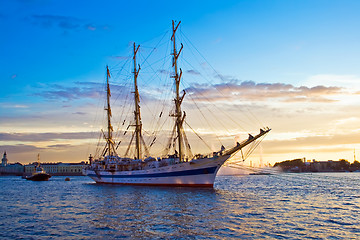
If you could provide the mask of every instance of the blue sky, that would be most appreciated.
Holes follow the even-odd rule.
[[[322,1],[290,0],[258,1],[184,1],[180,2],[158,1],[102,1],[0,0],[0,76],[3,86],[0,90],[1,137],[0,150],[11,149],[13,160],[26,162],[23,158],[42,150],[51,160],[57,153],[57,160],[66,158],[75,161],[84,159],[90,150],[84,150],[86,143],[74,155],[73,143],[68,135],[61,141],[50,138],[56,143],[48,145],[29,141],[11,140],[10,134],[86,132],[96,130],[87,128],[83,123],[94,121],[84,112],[93,110],[96,103],[87,101],[86,94],[92,94],[91,87],[81,88],[80,82],[103,83],[105,66],[112,68],[120,63],[116,57],[130,55],[132,41],[145,45],[170,30],[172,20],[182,20],[181,29],[216,71],[228,80],[237,80],[233,89],[244,91],[245,102],[251,102],[263,111],[254,110],[263,123],[276,128],[262,151],[271,155],[268,161],[273,162],[278,158],[305,157],[312,158],[350,158],[352,149],[360,146],[360,141],[333,142],[337,147],[337,154],[325,154],[328,147],[334,148],[325,137],[340,139],[356,135],[356,129],[360,128],[358,114],[352,111],[358,107],[360,70],[358,66],[360,53],[360,34],[357,29],[360,24],[360,1]],[[319,140],[305,139],[316,135],[325,138],[324,144],[311,145]],[[45,146],[59,146],[54,154]],[[278,144],[285,144],[283,149],[272,151]],[[201,90],[216,96],[209,87]],[[189,52],[184,49],[184,56],[190,56]],[[303,147],[294,150],[294,145]],[[64,96],[67,90],[71,96]],[[310,146],[302,146],[308,141]]]
[[[199,49],[219,71],[238,76],[245,80],[268,81],[272,82],[285,81],[296,84],[308,75],[326,73],[331,68],[333,74],[358,74],[356,67],[356,58],[360,52],[358,41],[360,32],[356,31],[359,21],[358,12],[360,3],[356,1],[226,1],[222,3],[218,1],[186,1],[175,5],[166,1],[153,3],[149,1],[140,1],[136,5],[126,1],[70,1],[25,0],[21,1],[1,1],[1,23],[4,37],[1,38],[2,54],[1,62],[2,66],[1,78],[10,80],[12,76],[17,75],[17,82],[28,84],[39,80],[47,82],[70,81],[74,78],[88,76],[98,72],[104,64],[109,62],[108,57],[123,52],[131,41],[143,42],[156,36],[169,29],[169,23],[173,19],[182,21],[184,29],[194,42],[198,43]]]

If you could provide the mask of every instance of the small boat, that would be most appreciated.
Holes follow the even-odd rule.
[[[45,181],[49,180],[50,177],[51,179],[51,175],[45,172],[43,168],[39,165],[36,167],[36,171],[30,176],[28,176],[24,177],[28,180],[37,181]]]
[[[38,153],[38,164],[35,170],[32,175],[24,177],[26,178],[24,179],[35,181],[48,181],[51,176],[50,174],[46,173],[44,169],[41,167],[40,162],[40,157]]]

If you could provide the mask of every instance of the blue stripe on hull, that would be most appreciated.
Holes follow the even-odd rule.
[[[150,174],[143,174],[123,175],[104,175],[98,174],[100,175],[94,174],[88,174],[88,176],[106,178],[153,178],[166,177],[185,176],[197,175],[208,174],[212,174],[216,172],[217,166],[213,167],[200,169],[171,172],[158,173]]]

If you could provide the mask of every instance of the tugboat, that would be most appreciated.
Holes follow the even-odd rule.
[[[35,181],[48,181],[51,176],[50,174],[46,173],[44,169],[41,167],[39,157],[40,159],[39,153],[38,156],[38,163],[36,167],[36,169],[31,176],[26,176],[25,179]]]

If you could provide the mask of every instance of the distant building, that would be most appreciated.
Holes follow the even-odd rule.
[[[56,176],[78,176],[82,175],[82,169],[88,164],[84,162],[76,163],[64,163],[60,162],[58,163],[42,163],[41,165],[45,171],[51,175]],[[38,162],[30,163],[32,164],[23,165],[20,163],[9,164],[8,161],[6,152],[4,152],[0,167],[0,175],[20,175],[18,176],[25,175],[30,175],[34,172]]]
[[[3,155],[1,166],[4,167],[7,165],[7,157],[6,150]]]
[[[60,163],[42,163],[41,165],[46,172],[54,176],[59,176],[64,175],[68,176],[69,175],[82,175],[82,169],[86,166],[86,162],[76,163],[64,163],[58,162]],[[25,174],[28,175],[35,171],[35,169],[37,164],[36,162],[31,164],[25,165]]]
[[[8,161],[6,151],[5,151],[3,155],[3,156],[0,168],[0,175],[22,175],[24,172],[24,166],[20,163],[9,164]]]

